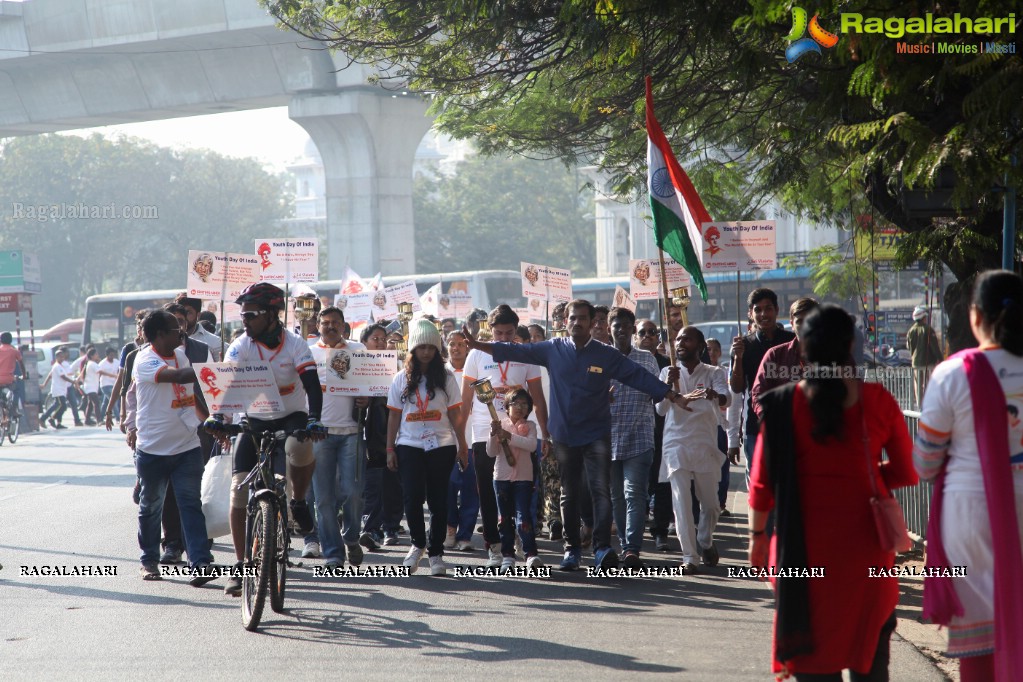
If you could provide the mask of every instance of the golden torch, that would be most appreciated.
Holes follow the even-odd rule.
[[[688,287],[679,287],[671,290],[671,302],[673,306],[680,308],[683,325],[688,326],[687,308],[691,300]]]
[[[496,409],[493,404],[496,393],[489,378],[484,378],[471,383],[470,385],[474,390],[479,401],[487,405],[493,421],[498,421],[498,417]],[[503,437],[499,438],[505,456],[509,466],[515,466],[515,458],[511,450],[508,440]]]
[[[308,326],[315,314],[316,299],[315,295],[303,295],[294,297],[295,318],[299,321],[301,335],[303,339],[308,338],[309,333]]]

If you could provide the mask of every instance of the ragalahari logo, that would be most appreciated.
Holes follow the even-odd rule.
[[[785,54],[789,63],[793,63],[809,52],[822,53],[821,48],[833,48],[839,40],[838,36],[827,31],[820,26],[817,13],[813,16],[811,20],[807,23],[807,12],[799,7],[792,7],[793,24],[790,33],[785,39],[792,43],[785,49]],[[808,30],[810,37],[803,37]]]

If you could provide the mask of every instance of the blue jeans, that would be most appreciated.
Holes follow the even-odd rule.
[[[113,385],[108,386],[102,386],[100,387],[102,398],[100,411],[104,414],[111,401]],[[119,397],[114,400],[112,414],[117,414],[118,412],[120,402]]]
[[[474,457],[469,457],[465,471],[460,471],[457,462],[452,468],[448,488],[448,504],[447,525],[451,528],[456,528],[456,541],[471,541],[480,507],[480,499],[477,486]]]
[[[745,476],[747,493],[750,488],[752,461],[754,455],[757,438],[757,434],[745,434],[744,447],[744,452],[746,459],[746,471]],[[767,518],[767,523],[765,530],[768,538],[773,536],[775,520],[775,511],[772,509]]]
[[[501,538],[501,552],[504,557],[515,557],[514,540],[516,528],[522,541],[523,551],[527,557],[537,555],[537,547],[535,537],[535,521],[530,511],[531,501],[534,490],[534,481],[506,481],[496,480],[493,484],[499,512],[499,530]]]
[[[138,516],[139,523],[138,538],[142,563],[156,563],[160,557],[161,520],[168,483],[173,483],[188,557],[192,567],[212,562],[213,558],[209,550],[205,519],[201,508],[200,489],[204,465],[201,451],[198,447],[176,455],[162,456],[147,454],[140,450],[136,450],[135,459],[137,475],[141,482],[141,489]]]
[[[580,502],[587,487],[592,500],[593,528],[592,546],[595,551],[610,547],[610,529],[612,516],[610,490],[611,450],[610,436],[578,446],[569,446],[558,441],[554,441],[554,451],[561,475],[561,506],[566,544],[569,549],[579,551],[581,543],[580,532]]]
[[[729,488],[730,468],[730,463],[727,454],[727,434],[723,428],[719,425],[718,430],[718,447],[720,451],[726,455],[721,471],[721,478],[718,488],[718,497],[720,505],[723,509],[726,505],[728,488]]]
[[[637,456],[622,460],[611,460],[611,500],[614,520],[623,551],[640,551],[642,547],[644,522],[647,516],[648,502],[648,478],[653,458],[653,448]]]
[[[363,491],[365,480],[363,459],[360,455],[358,434],[342,435],[331,434],[321,441],[314,443],[314,454],[316,462],[312,482],[314,492],[318,534],[323,555],[327,559],[345,560],[346,545],[358,544],[362,523]],[[338,508],[342,511],[342,524],[338,522]]]

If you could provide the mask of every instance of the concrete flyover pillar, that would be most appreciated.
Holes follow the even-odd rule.
[[[307,93],[295,95],[289,103],[289,117],[308,131],[323,160],[326,186],[327,278],[336,279],[342,277],[346,264],[367,278],[379,271],[388,276],[415,273],[415,256],[412,193],[413,182],[412,167],[417,147],[432,124],[432,119],[426,116],[427,102],[417,95],[401,95],[366,86],[329,93]]]

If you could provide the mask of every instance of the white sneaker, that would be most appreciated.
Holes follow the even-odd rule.
[[[471,541],[467,540],[461,540],[463,541],[458,541],[455,547],[456,551],[474,551],[474,547]]]
[[[320,545],[316,542],[306,542],[301,555],[304,558],[317,558],[322,556]]]
[[[514,567],[516,563],[515,557],[502,557],[500,568],[501,573],[507,573],[511,571]]]
[[[447,532],[446,538],[443,543],[443,547],[447,549],[453,549],[456,544],[456,529],[449,526]]]
[[[527,569],[532,570],[537,570],[543,568],[544,564],[538,555],[529,556],[526,562]]]
[[[447,567],[441,555],[429,557],[430,572],[432,576],[446,575]]]
[[[491,545],[488,550],[489,554],[488,560],[485,564],[485,567],[490,568],[497,568],[501,566],[503,558],[499,546]]]
[[[420,548],[412,546],[403,561],[403,566],[408,567],[410,574],[414,574],[417,570],[420,562],[425,552],[425,548]]]

